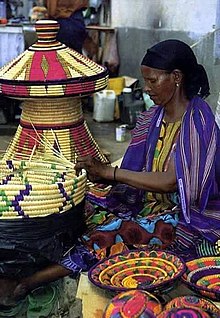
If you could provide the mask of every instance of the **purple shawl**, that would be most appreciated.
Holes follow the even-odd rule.
[[[204,237],[213,242],[220,238],[220,165],[217,161],[217,156],[220,155],[220,132],[215,120],[214,116],[208,104],[202,99],[198,97],[194,97],[190,102],[182,121],[180,133],[177,143],[175,158],[178,189],[182,214],[179,221],[190,227],[200,232]],[[155,150],[161,127],[164,111],[163,107],[159,106],[155,106],[141,115],[134,130],[131,142],[126,152],[122,163],[121,168],[137,171],[151,171]],[[117,204],[118,199],[113,191],[108,200],[109,207],[114,213],[119,207]],[[136,204],[138,200],[142,202],[143,191],[137,190]],[[136,206],[135,214],[131,212],[132,216],[138,215],[137,208],[140,212],[141,204]],[[133,205],[124,210],[127,212],[135,207],[134,203]],[[124,186],[130,189],[133,187]]]

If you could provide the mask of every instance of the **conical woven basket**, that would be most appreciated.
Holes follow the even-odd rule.
[[[89,95],[93,93],[104,89],[108,83],[108,72],[106,68],[98,64],[72,49],[69,48],[56,40],[56,34],[59,29],[59,25],[57,21],[49,20],[38,20],[35,26],[38,38],[37,42],[16,58],[0,69],[0,92],[9,97],[14,97],[18,99],[41,98],[47,98],[77,96]]]

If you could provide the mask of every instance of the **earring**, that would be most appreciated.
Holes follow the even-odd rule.
[[[177,86],[175,87],[179,87],[179,83],[174,84]]]

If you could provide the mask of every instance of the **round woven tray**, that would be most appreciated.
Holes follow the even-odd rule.
[[[130,291],[123,292],[119,294],[114,297],[106,308],[104,313],[103,318],[119,317],[146,317],[148,318],[155,317],[162,312],[162,306],[158,299],[153,295],[145,291],[135,290],[128,290]]]
[[[205,258],[200,258],[190,261],[186,263],[187,269],[185,273],[182,278],[183,282],[190,288],[201,295],[209,298],[216,301],[220,299],[220,257],[203,257]]]
[[[92,283],[102,288],[115,291],[124,291],[130,289],[139,289],[156,292],[163,292],[173,287],[175,283],[185,271],[185,263],[178,257],[175,254],[157,250],[153,251],[145,250],[136,250],[107,258],[101,261],[89,271],[89,278]]]
[[[157,318],[211,318],[211,316],[209,314],[202,310],[198,308],[190,308],[182,307],[184,308],[179,307],[181,308],[173,308],[169,310],[164,311],[157,316]]]
[[[194,295],[188,295],[190,296],[185,296],[177,297],[173,299],[165,305],[164,310],[169,310],[173,308],[186,308],[184,307],[191,308],[197,308],[201,309],[211,315],[211,317],[214,313],[216,318],[220,316],[220,311],[218,307],[215,304],[208,300]]]

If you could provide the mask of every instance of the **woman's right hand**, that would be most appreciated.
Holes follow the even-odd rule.
[[[93,182],[96,182],[102,179],[113,180],[114,178],[114,168],[109,165],[106,164],[101,162],[90,155],[87,156],[82,157],[78,156],[76,162],[77,160],[75,167],[76,173],[78,176],[82,169],[86,170],[88,174],[88,179]]]

